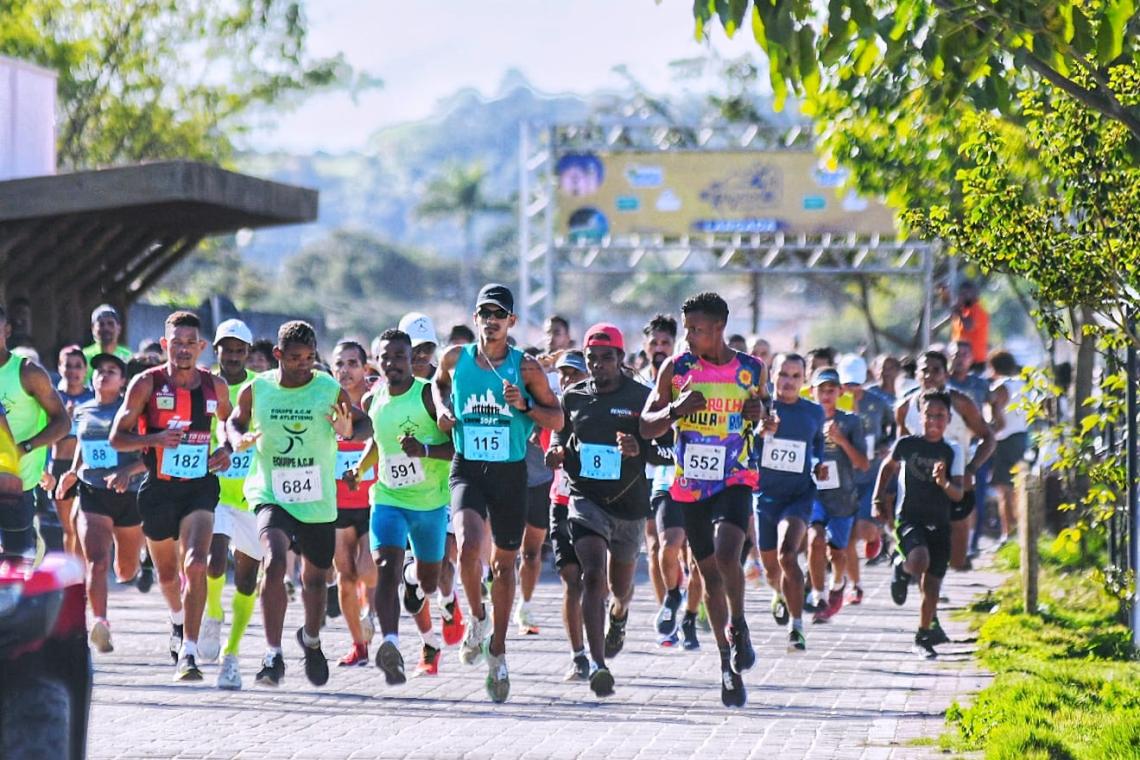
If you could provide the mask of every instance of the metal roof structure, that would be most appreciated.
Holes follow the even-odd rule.
[[[315,190],[263,180],[198,162],[171,161],[0,182],[0,296],[5,304],[21,295],[32,303],[34,343],[41,351],[89,337],[88,313],[98,303],[109,302],[125,314],[126,308],[207,237],[232,233],[238,230],[310,222],[317,218],[318,194]]]

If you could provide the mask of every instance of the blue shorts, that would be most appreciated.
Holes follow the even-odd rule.
[[[413,553],[417,560],[427,563],[441,562],[445,554],[447,530],[450,520],[449,506],[445,505],[433,510],[417,510],[385,505],[373,505],[371,510],[370,533],[370,544],[373,552],[383,547],[397,547],[404,550],[410,538]]]
[[[870,522],[874,520],[873,515],[873,497],[875,486],[874,482],[863,484],[857,486],[859,504],[859,508],[857,514],[858,519]]]
[[[778,526],[781,521],[789,519],[798,519],[807,524],[810,516],[814,499],[814,490],[805,494],[780,501],[756,493],[755,508],[758,520],[757,533],[758,546],[761,551],[771,551],[777,549],[778,539]]]
[[[847,547],[857,515],[852,515],[841,517],[834,516],[829,514],[823,504],[817,501],[813,505],[810,522],[814,524],[819,524],[825,527],[827,543],[837,550],[842,550]]]

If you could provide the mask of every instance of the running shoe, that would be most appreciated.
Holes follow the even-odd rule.
[[[869,562],[877,558],[881,553],[883,546],[881,535],[876,535],[876,537],[870,540],[865,543],[865,559]]]
[[[727,707],[742,707],[746,704],[747,696],[743,681],[742,676],[734,671],[729,667],[722,666],[721,683],[721,695],[722,703]]]
[[[530,603],[521,601],[515,612],[515,620],[518,627],[518,631],[520,635],[539,635],[539,628],[533,617]]]
[[[329,670],[327,661],[318,642],[316,646],[307,646],[304,642],[303,627],[298,627],[296,637],[303,651],[305,672],[308,679],[313,686],[322,686],[327,683],[329,676]]]
[[[763,585],[763,573],[762,566],[755,560],[749,557],[744,566],[744,573],[746,582],[755,589],[761,589]]]
[[[220,635],[223,621],[205,615],[202,622],[198,643],[198,653],[203,662],[210,663],[215,662],[219,657],[221,648]]]
[[[891,597],[895,604],[900,606],[906,603],[908,588],[911,578],[909,574],[904,570],[903,565],[904,561],[901,556],[896,556],[893,568],[893,572],[890,587]]]
[[[197,682],[203,680],[203,675],[196,663],[196,659],[194,655],[187,654],[180,657],[176,665],[176,671],[174,677],[174,682]]]
[[[674,634],[679,626],[678,612],[683,602],[683,596],[679,588],[668,591],[656,616],[655,623],[656,629],[659,635],[666,636]]]
[[[845,603],[849,605],[860,605],[863,600],[864,592],[861,586],[857,584],[853,584],[851,591],[846,595]]]
[[[676,632],[668,636],[662,636],[658,635],[657,640],[658,646],[665,648],[671,648],[677,645],[680,640],[678,633]]]
[[[683,639],[682,647],[687,651],[696,651],[701,647],[697,635],[697,630],[696,615],[691,613],[686,613],[682,620],[681,627],[681,632]]]
[[[441,649],[438,649],[427,644],[423,644],[420,661],[416,669],[415,676],[432,676],[437,675],[442,653]]]
[[[391,640],[385,640],[378,649],[375,656],[375,665],[384,673],[387,685],[397,685],[405,683],[407,679],[405,672],[404,660],[397,646]]]
[[[184,634],[184,628],[182,624],[172,624],[168,647],[172,662],[177,663],[179,658],[179,651],[181,650]]]
[[[932,621],[931,626],[929,630],[931,642],[934,646],[951,643],[949,636],[945,632],[936,615]]]
[[[341,615],[341,609],[339,599],[339,593],[337,584],[331,584],[327,586],[326,612],[327,618],[334,619]]]
[[[284,584],[288,600],[291,602],[295,601],[295,582],[290,578],[284,578]]]
[[[279,686],[283,679],[285,671],[285,664],[283,656],[280,652],[273,654],[267,652],[263,659],[262,666],[255,679],[259,685],[275,687]]]
[[[494,703],[503,703],[508,699],[510,688],[509,674],[504,653],[497,656],[492,655],[489,650],[490,640],[483,645],[483,653],[488,665],[488,674],[485,681],[485,685],[488,695]]]
[[[822,600],[816,601],[814,597],[814,593],[805,593],[803,605],[803,611],[807,613],[815,613],[824,606]]]
[[[416,615],[421,611],[425,603],[425,596],[420,585],[405,582],[402,596],[404,609],[411,615]]]
[[[790,618],[790,614],[783,597],[777,594],[773,598],[771,604],[771,612],[775,621],[778,626],[785,626],[788,622]]]
[[[578,681],[585,681],[589,680],[590,674],[590,660],[583,654],[581,655],[576,655],[572,660],[571,664],[566,673],[563,680],[567,682]]]
[[[730,662],[732,670],[737,673],[746,672],[754,666],[756,657],[750,638],[749,630],[745,622],[741,620],[738,626],[729,624],[725,632],[730,644]]]
[[[376,627],[376,622],[370,611],[362,611],[360,618],[360,625],[363,638],[366,645],[371,643],[375,635]]]
[[[602,667],[595,667],[589,675],[589,686],[596,696],[601,697],[605,697],[613,695],[614,691],[614,679],[608,668]]]
[[[489,616],[486,612],[483,620],[472,618],[468,623],[464,637],[460,645],[459,656],[461,663],[465,665],[474,665],[482,655],[484,640],[488,638],[490,633],[490,623]]]
[[[338,662],[338,667],[344,667],[365,666],[369,664],[368,645],[362,642],[360,643],[354,643],[351,649]]]
[[[453,646],[463,638],[465,628],[463,615],[456,599],[452,598],[450,602],[441,606],[442,637],[446,645]]]
[[[801,630],[794,628],[788,634],[787,652],[793,654],[801,654],[806,652],[806,638]]]
[[[490,600],[493,581],[493,572],[488,568],[482,583],[481,594],[484,601]]]
[[[813,623],[822,623],[826,622],[836,615],[842,609],[845,592],[845,587],[830,590],[828,596],[827,603],[816,612],[813,618]]]
[[[142,593],[148,593],[153,586],[154,580],[154,572],[151,566],[143,565],[136,577],[135,583],[137,590]]]
[[[613,611],[611,606],[609,613],[609,625],[606,632],[604,643],[604,654],[607,659],[611,659],[617,656],[622,650],[624,646],[626,624],[628,620],[628,611],[626,617],[619,619],[614,616]]]
[[[106,620],[100,619],[96,619],[90,634],[90,640],[98,652],[103,653],[108,653],[113,652],[114,648],[111,639],[111,634],[109,626]]]
[[[240,690],[242,687],[242,682],[239,664],[237,656],[232,654],[226,654],[223,658],[216,682],[216,687],[223,690]]]
[[[934,648],[934,644],[929,630],[920,629],[916,632],[912,651],[916,654],[923,658],[928,660],[937,658],[938,654]]]

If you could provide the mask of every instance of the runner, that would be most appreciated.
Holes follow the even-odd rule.
[[[85,382],[89,385],[92,378],[93,370],[90,366],[91,359],[96,355],[102,353],[109,353],[117,356],[125,362],[130,360],[132,353],[128,347],[119,343],[122,331],[122,322],[119,312],[112,306],[108,304],[103,304],[96,307],[91,314],[91,326],[94,342],[86,346],[82,350],[87,360],[88,368]]]
[[[564,427],[553,435],[551,447],[554,462],[563,466],[570,484],[569,525],[573,549],[580,562],[583,578],[582,614],[592,660],[589,679],[590,688],[599,698],[613,694],[614,680],[606,661],[621,652],[633,589],[633,582],[649,504],[649,484],[644,473],[651,457],[661,464],[654,446],[640,436],[638,420],[651,390],[623,374],[624,340],[618,327],[601,322],[586,330],[584,344],[590,379],[567,388],[563,398]],[[605,631],[607,591],[612,595],[609,611],[609,632]]]
[[[368,489],[376,480],[376,468],[366,468],[362,474],[356,470],[366,445],[366,441],[341,439],[337,443],[337,516],[336,549],[334,556],[340,607],[353,642],[353,648],[338,661],[339,666],[366,666],[369,660],[368,646],[374,634],[372,601],[377,584],[377,568],[369,548],[369,508]],[[360,407],[367,391],[366,372],[367,355],[364,347],[354,341],[340,341],[333,350],[332,363],[335,376],[354,407]],[[359,479],[350,485],[343,475],[351,470]]]
[[[757,472],[750,467],[753,428],[763,417],[767,394],[767,368],[752,356],[733,351],[725,342],[724,333],[729,313],[727,303],[716,293],[702,293],[687,300],[681,308],[689,350],[663,363],[641,419],[640,432],[646,440],[666,434],[671,426],[675,426],[676,479],[670,490],[672,498],[684,504],[686,537],[705,581],[705,599],[720,655],[722,702],[727,706],[744,706],[746,694],[741,674],[752,667],[756,660],[744,614],[744,580],[741,559],[751,514],[752,489],[757,485]]]
[[[545,428],[541,430],[546,465],[556,471],[550,491],[550,540],[553,551],[554,563],[563,585],[562,616],[564,627],[571,650],[571,664],[563,680],[570,681],[587,681],[590,675],[590,660],[585,651],[582,612],[582,594],[583,588],[581,566],[572,544],[569,522],[570,487],[565,471],[560,465],[561,453],[550,450],[554,431]],[[570,387],[589,378],[584,355],[579,351],[571,350],[561,354],[554,366],[559,374],[561,394]]]
[[[996,447],[992,461],[993,466],[991,483],[998,494],[1001,531],[1000,543],[1006,543],[1016,528],[1016,506],[1013,485],[1013,469],[1022,462],[1028,443],[1028,420],[1026,412],[1020,405],[1026,384],[1020,378],[1020,368],[1012,355],[1006,351],[994,351],[988,360],[993,379],[992,392],[992,427],[995,431]]]
[[[948,345],[949,373],[946,386],[960,391],[969,396],[979,410],[985,412],[991,400],[990,383],[986,378],[970,370],[976,364],[972,344],[968,341],[956,341]],[[981,464],[973,480],[974,488],[974,508],[968,518],[969,542],[967,552],[968,557],[976,556],[979,552],[978,544],[985,522],[985,508],[994,456]],[[952,557],[952,561],[969,566],[969,559]],[[995,454],[998,439],[995,428]],[[994,416],[991,407],[989,415]]]
[[[515,610],[515,620],[519,633],[523,635],[539,635],[539,629],[530,604],[541,572],[542,547],[548,534],[550,518],[549,495],[553,479],[553,471],[546,466],[544,450],[538,443],[539,437],[533,433],[527,444],[525,461],[527,469],[526,509],[525,526],[521,549],[521,559],[519,569],[519,602]]]
[[[921,434],[904,436],[897,441],[879,473],[874,496],[877,518],[890,522],[894,518],[883,496],[887,482],[897,477],[900,503],[896,525],[900,554],[895,560],[891,585],[891,597],[897,605],[904,605],[910,580],[917,576],[922,593],[919,626],[914,639],[915,652],[928,659],[936,658],[937,653],[934,647],[939,641],[933,629],[942,581],[949,563],[951,514],[954,502],[960,502],[964,494],[963,482],[964,458],[958,444],[943,437],[953,412],[950,394],[938,391],[926,391],[919,397]]]
[[[94,398],[95,394],[87,384],[88,359],[78,345],[71,345],[60,350],[58,360],[59,382],[56,387],[71,418],[71,427],[68,434],[56,442],[51,449],[51,472],[57,484],[64,473],[71,470],[76,448],[77,421],[74,416],[74,410],[81,404]],[[82,556],[76,528],[76,516],[71,513],[77,486],[63,491],[55,490],[54,501],[59,520],[63,530],[65,550],[78,556]]]
[[[406,682],[404,659],[399,648],[399,587],[406,574],[405,549],[410,540],[415,561],[414,570],[421,608],[426,595],[436,591],[445,555],[450,496],[448,482],[449,466],[455,452],[449,438],[437,425],[437,412],[428,380],[414,376],[412,338],[399,329],[384,331],[378,344],[380,364],[386,383],[365,397],[364,404],[374,429],[360,460],[344,477],[353,488],[362,473],[374,468],[380,473],[367,492],[371,504],[370,543],[379,576],[374,602],[383,638],[374,660],[391,686]],[[418,673],[436,675],[443,643],[432,627],[430,614],[421,630],[421,660]]]
[[[206,598],[206,567],[219,491],[216,472],[230,467],[230,448],[225,444],[210,452],[212,424],[231,410],[226,382],[195,366],[207,343],[200,337],[200,319],[192,313],[178,310],[167,317],[162,345],[168,356],[167,362],[137,375],[128,386],[126,400],[115,417],[110,438],[111,446],[120,453],[141,452],[148,471],[138,491],[138,507],[149,549],[170,614],[172,630],[170,642],[171,656],[176,662],[175,681],[200,681],[197,644]]]
[[[824,479],[821,464],[824,454],[824,412],[820,406],[801,397],[806,368],[805,359],[798,354],[788,353],[778,355],[774,369],[776,396],[773,412],[763,426],[759,452],[760,482],[756,500],[758,543],[768,582],[774,592],[772,612],[777,624],[788,626],[788,653],[802,653],[807,649],[801,620],[804,607],[804,578],[798,560],[817,491],[814,479]]]
[[[504,702],[509,694],[509,677],[505,659],[506,639],[515,592],[515,564],[525,526],[526,444],[535,425],[554,429],[562,424],[562,410],[539,363],[507,343],[509,331],[516,323],[513,294],[504,285],[487,284],[478,295],[474,320],[479,336],[476,344],[450,347],[444,354],[433,384],[441,431],[454,434],[455,453],[450,474],[453,514],[459,540],[461,577],[472,615],[459,655],[464,664],[473,664],[482,652],[488,663],[487,690],[493,701]],[[489,641],[485,642],[490,622],[480,592],[482,545],[488,526],[494,543],[492,600],[493,632]]]
[[[847,550],[858,509],[858,497],[854,472],[868,470],[867,447],[861,420],[857,415],[836,410],[836,405],[842,386],[839,372],[831,367],[815,371],[812,380],[813,397],[823,410],[825,419],[823,430],[825,442],[822,466],[823,475],[817,482],[817,495],[812,508],[808,538],[808,555],[814,610],[813,623],[826,622],[839,612],[844,602],[847,574]],[[825,599],[824,594],[826,566],[829,562],[831,566],[831,587]]]
[[[237,404],[227,423],[227,435],[236,452],[254,449],[253,462],[243,490],[248,503],[254,505],[265,568],[261,597],[267,652],[255,681],[265,686],[279,686],[285,669],[281,643],[287,599],[284,581],[286,552],[294,545],[302,557],[304,624],[296,633],[303,652],[306,676],[314,686],[325,685],[330,671],[320,645],[319,631],[327,597],[327,574],[332,564],[336,542],[336,437],[363,440],[371,434],[371,424],[333,377],[314,369],[317,340],[313,327],[302,321],[289,321],[280,327],[274,353],[279,369],[258,375],[240,391]]]
[[[243,492],[244,483],[252,461],[252,452],[232,453],[230,467],[218,474],[220,497],[214,516],[214,527],[206,578],[207,598],[198,651],[205,662],[214,662],[221,651],[220,633],[224,617],[222,601],[230,550],[233,550],[235,592],[231,604],[231,626],[216,684],[220,689],[239,690],[242,684],[238,659],[241,639],[253,615],[257,590],[257,578],[263,553],[258,538],[256,517],[250,510]],[[229,319],[218,325],[213,344],[219,367],[218,374],[227,384],[231,407],[235,404],[241,388],[256,375],[245,367],[253,340],[250,329],[239,319]],[[225,445],[225,418],[215,421],[214,437],[217,445]]]
[[[111,446],[109,440],[112,424],[123,402],[122,392],[126,382],[126,364],[115,354],[97,354],[92,360],[95,398],[78,405],[73,413],[79,445],[75,449],[71,466],[61,477],[57,486],[57,495],[79,489],[78,532],[87,566],[86,585],[88,600],[94,621],[90,633],[91,642],[100,653],[113,652],[110,622],[108,618],[108,575],[112,546],[114,550],[116,580],[120,583],[132,582],[139,571],[140,553],[144,543],[137,503],[137,492],[146,468],[137,452],[119,455]]]

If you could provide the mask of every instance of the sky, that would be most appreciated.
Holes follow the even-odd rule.
[[[625,81],[612,70],[622,64],[651,92],[662,94],[677,86],[670,76],[669,61],[707,54],[707,44],[694,41],[691,2],[640,0],[422,0],[415,2],[340,0],[311,0],[305,5],[310,28],[309,51],[315,58],[343,53],[351,65],[383,80],[383,88],[358,95],[355,102],[347,93],[314,96],[296,110],[273,118],[273,123],[255,132],[249,147],[307,152],[316,150],[341,151],[360,148],[378,127],[427,118],[438,101],[467,86],[487,95],[494,95],[507,70],[518,69],[541,92],[583,94],[602,89],[622,89]],[[718,27],[711,44],[726,58],[759,51],[747,28],[729,42]]]

